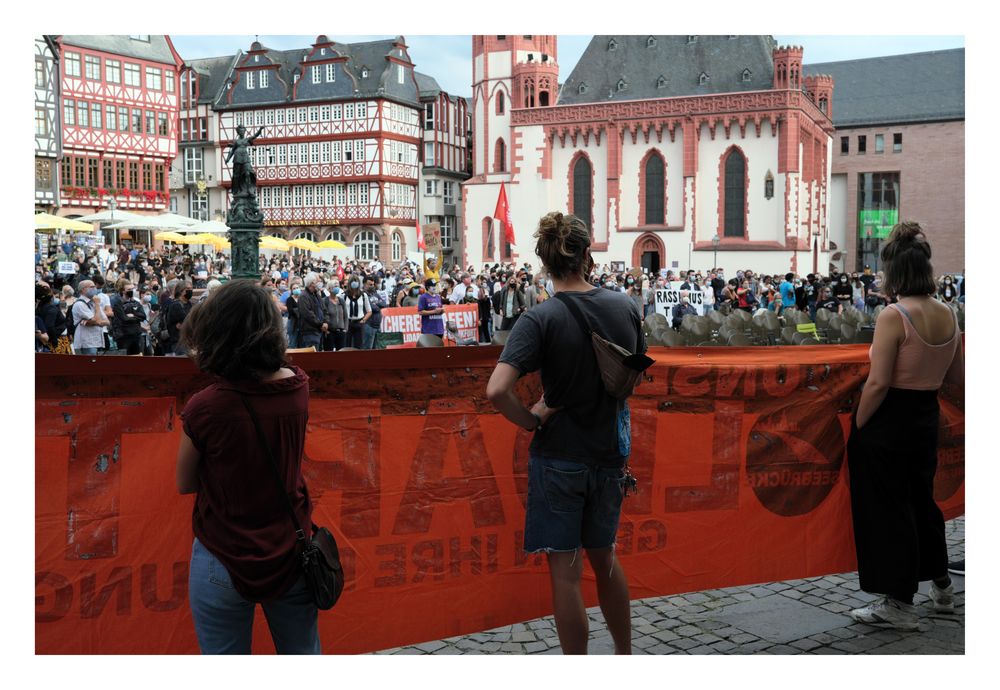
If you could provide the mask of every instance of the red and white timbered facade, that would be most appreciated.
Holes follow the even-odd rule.
[[[374,252],[386,258],[408,244],[414,246],[422,135],[421,112],[413,69],[402,39],[345,46],[320,35],[309,51],[271,51],[256,42],[231,70],[223,93],[216,105],[221,185],[228,190],[231,183],[231,165],[223,162],[241,124],[249,137],[264,128],[249,150],[257,179],[258,200],[267,225],[288,238],[334,239],[366,248],[355,252],[361,259]]]
[[[60,181],[62,213],[75,215],[84,214],[106,207],[110,198],[114,198],[119,209],[163,211],[169,204],[168,171],[177,154],[179,99],[178,95],[179,73],[183,63],[166,36],[60,36],[60,118],[63,148]],[[125,46],[126,52],[114,52],[118,46]]]

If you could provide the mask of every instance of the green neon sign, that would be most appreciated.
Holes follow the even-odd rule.
[[[890,234],[892,229],[898,222],[898,209],[873,209],[859,211],[859,236],[862,238],[869,238],[886,239]]]

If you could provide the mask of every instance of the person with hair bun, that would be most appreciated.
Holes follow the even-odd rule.
[[[934,299],[935,291],[930,246],[918,223],[902,223],[894,228],[881,252],[885,277],[883,293],[899,300],[879,313],[870,354],[871,367],[855,414],[847,450],[854,532],[861,590],[883,596],[870,605],[849,612],[858,622],[884,624],[903,630],[917,630],[917,616],[913,601],[919,582],[931,580],[930,597],[934,611],[953,612],[954,596],[949,575],[944,520],[932,494],[936,469],[939,414],[938,391],[944,382],[964,388],[964,356],[956,312]]]
[[[524,544],[526,553],[547,553],[555,621],[562,651],[567,654],[587,653],[588,621],[580,589],[583,561],[578,551],[583,548],[594,572],[601,609],[614,642],[615,654],[631,654],[631,634],[628,583],[614,552],[622,500],[632,477],[624,470],[630,445],[627,405],[606,394],[590,341],[561,297],[573,301],[588,322],[603,337],[635,353],[645,353],[646,345],[641,327],[642,319],[637,303],[624,293],[593,286],[585,280],[593,268],[589,228],[578,218],[553,211],[539,221],[535,252],[551,277],[556,299],[549,299],[523,314],[513,326],[487,387],[487,397],[508,420],[532,432]],[[520,376],[540,369],[543,394],[531,409],[524,405],[514,390]]]

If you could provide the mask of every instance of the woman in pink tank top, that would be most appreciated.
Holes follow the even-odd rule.
[[[883,293],[899,300],[879,314],[870,355],[871,369],[860,399],[847,448],[854,531],[861,589],[882,596],[872,604],[849,612],[859,622],[885,624],[904,630],[917,630],[917,614],[912,600],[920,582],[931,580],[930,603],[937,612],[953,612],[954,595],[947,569],[948,562],[943,516],[933,497],[939,417],[938,392],[943,382],[964,386],[964,364],[961,337],[955,312],[933,299],[935,289],[930,247],[921,228],[915,222],[896,225],[881,253],[885,274]]]

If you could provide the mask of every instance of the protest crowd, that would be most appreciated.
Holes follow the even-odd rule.
[[[552,279],[527,264],[499,263],[462,267],[456,263],[440,268],[431,256],[422,265],[409,261],[388,267],[380,261],[326,261],[304,254],[259,255],[260,283],[272,291],[285,323],[289,349],[377,349],[392,341],[382,326],[382,309],[414,306],[421,318],[421,334],[468,344],[501,344],[521,314],[553,296]],[[612,270],[607,264],[593,267],[588,281],[595,286],[624,293],[639,307],[649,344],[668,346],[732,346],[870,342],[874,319],[888,302],[881,292],[882,274],[869,269],[853,273],[763,275],[749,268],[728,276],[722,269],[661,272],[652,276],[642,269]],[[36,255],[36,351],[70,354],[184,355],[179,332],[192,306],[230,278],[231,265],[226,254],[193,254],[180,245],[161,250],[93,248],[66,243],[45,262]],[[477,305],[477,338],[457,338],[444,309],[446,305]],[[964,329],[965,286],[963,276],[937,276],[937,299],[957,310]],[[58,266],[73,263],[75,273],[59,273]],[[420,345],[442,344],[433,338],[420,340]]]

